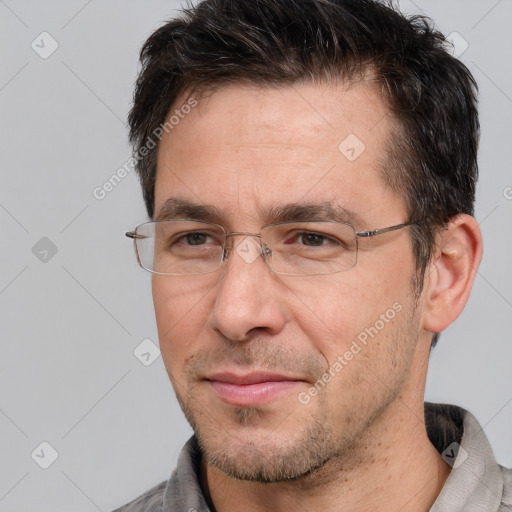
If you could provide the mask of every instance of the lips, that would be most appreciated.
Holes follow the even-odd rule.
[[[259,405],[270,402],[283,394],[292,390],[305,381],[293,377],[265,372],[255,372],[243,375],[239,375],[229,372],[223,372],[210,375],[206,379],[217,396],[224,401],[233,405],[242,406],[252,406]]]

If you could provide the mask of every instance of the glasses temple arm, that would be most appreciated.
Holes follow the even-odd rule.
[[[140,235],[133,231],[131,231],[125,233],[125,236],[132,239],[144,239],[149,237],[142,235]]]
[[[356,232],[356,237],[363,237],[367,238],[375,236],[384,233],[397,230],[407,226],[418,224],[418,223],[422,221],[413,221],[404,223],[389,227],[385,228],[377,229],[369,231],[362,231]]]

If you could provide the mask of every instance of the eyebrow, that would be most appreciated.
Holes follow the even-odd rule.
[[[213,221],[217,221],[223,218],[222,212],[217,207],[210,205],[197,204],[187,200],[178,198],[168,198],[160,209],[158,213],[154,218],[155,221],[168,220],[180,218],[194,220]]]
[[[283,205],[272,206],[263,212],[263,216],[267,222],[273,222],[303,221],[312,220],[329,220],[341,222],[347,222],[355,225],[359,225],[363,224],[363,219],[356,213],[345,208],[338,204],[330,202],[323,202],[321,203],[291,203]]]
[[[366,223],[358,214],[345,208],[338,204],[330,202],[320,203],[289,203],[260,209],[259,213],[265,225],[271,223],[314,220],[330,220],[350,223],[356,226],[362,226]],[[169,198],[165,202],[153,220],[157,221],[177,219],[198,220],[217,223],[224,221],[226,216],[218,207],[206,204],[198,204],[182,198]]]

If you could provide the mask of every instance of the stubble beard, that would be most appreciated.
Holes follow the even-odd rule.
[[[345,416],[343,428],[333,422],[329,413],[331,405],[325,400],[326,396],[322,392],[314,398],[314,408],[307,414],[300,414],[305,406],[298,403],[290,412],[283,411],[278,419],[272,419],[272,413],[264,407],[231,407],[227,418],[217,410],[212,413],[189,391],[186,401],[176,390],[176,395],[186,418],[194,431],[203,456],[208,463],[230,477],[241,480],[263,483],[276,483],[302,479],[301,483],[315,485],[327,482],[341,472],[347,472],[364,463],[363,451],[367,448],[367,434],[372,426],[398,396],[408,372],[403,371],[403,375],[388,385],[377,403],[370,401],[362,406],[353,395],[352,400],[352,410],[348,406],[346,414],[355,413],[353,417]],[[392,343],[397,347],[394,357],[401,358],[402,369],[410,366],[411,353],[401,355],[400,350],[404,343],[411,344],[416,322],[415,316],[416,304],[411,304],[407,318],[401,326],[397,326]],[[257,432],[260,422],[275,425],[263,436],[259,433],[253,436],[251,432]],[[237,427],[235,435],[224,426],[226,421]],[[300,412],[296,421],[292,420],[296,412]]]
[[[275,483],[293,480],[307,476],[323,466],[333,455],[333,447],[330,441],[333,437],[332,430],[327,422],[314,420],[304,424],[292,434],[279,432],[280,420],[276,421],[275,431],[270,430],[263,438],[259,435],[251,438],[251,428],[261,421],[268,422],[269,411],[261,407],[234,407],[230,419],[242,429],[247,429],[243,435],[225,436],[203,420],[201,413],[194,412],[180,401],[184,414],[194,430],[200,449],[207,463],[233,479],[263,483]]]

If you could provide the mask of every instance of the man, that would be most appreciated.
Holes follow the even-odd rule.
[[[144,45],[130,122],[131,137],[150,221],[131,231],[140,264],[153,273],[152,287],[162,356],[181,407],[195,433],[182,452],[172,477],[119,511],[390,511],[512,511],[512,473],[497,464],[480,426],[468,412],[454,406],[423,404],[429,354],[440,333],[459,316],[468,298],[482,252],[481,234],[473,215],[478,131],[474,80],[465,66],[448,53],[444,38],[421,17],[408,19],[385,5],[369,0],[206,0],[156,31]]]

